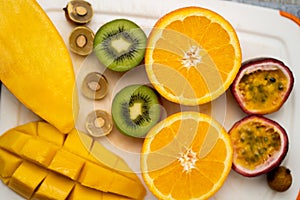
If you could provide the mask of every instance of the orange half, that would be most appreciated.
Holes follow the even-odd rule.
[[[145,58],[146,71],[150,81],[161,95],[173,102],[188,105],[196,105],[206,103],[218,97],[227,90],[234,79],[241,65],[241,50],[239,41],[235,30],[228,21],[218,14],[210,10],[198,7],[185,7],[171,12],[159,19],[150,33]]]
[[[146,137],[142,148],[141,163],[142,176],[150,191],[159,199],[178,199],[182,200],[195,199],[207,199],[217,192],[221,187],[226,179],[231,169],[232,161],[233,151],[229,136],[224,128],[216,121],[207,115],[196,112],[180,112],[170,116],[153,127]]]

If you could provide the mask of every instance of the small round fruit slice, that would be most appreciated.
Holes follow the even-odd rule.
[[[83,95],[88,98],[91,99],[95,100],[99,100],[105,97],[108,92],[108,82],[104,75],[100,74],[102,73],[95,72],[91,72],[85,77],[82,83],[81,90]]]
[[[207,103],[215,99],[225,92],[229,87],[234,79],[241,65],[241,50],[239,41],[235,31],[231,24],[221,16],[213,11],[198,7],[185,7],[173,11],[160,18],[152,30],[149,37],[145,58],[146,71],[150,81],[161,95],[172,102],[188,105],[195,105]]]
[[[75,28],[74,28],[69,37],[69,43],[71,51],[79,55],[85,56],[90,54],[92,52],[93,48],[94,34],[92,30],[87,27],[83,26],[79,26]]]
[[[130,136],[137,137],[141,137],[145,135],[149,130],[153,126],[159,121],[161,112],[160,107],[159,100],[154,90],[147,86],[143,85],[131,85],[124,88],[116,94],[113,100],[112,105],[112,117],[115,124],[119,131],[124,134]]]
[[[272,58],[255,58],[247,61],[243,63],[231,87],[231,92],[241,108],[245,113],[252,114],[266,114],[274,112],[280,109],[289,96],[292,90],[294,82],[294,78],[292,73],[290,69],[282,62],[276,59]]]
[[[97,110],[93,111],[87,116],[86,121],[86,128],[89,134],[94,137],[99,137],[107,135],[112,131],[113,126],[113,122],[110,114],[103,110]]]
[[[72,0],[68,2],[66,7],[64,8],[66,17],[69,20],[77,24],[85,24],[91,21],[91,20],[93,16],[93,9],[90,3],[86,1],[80,0]]]
[[[141,162],[142,176],[151,192],[159,199],[178,199],[182,200],[195,199],[207,199],[217,192],[223,184],[231,169],[233,151],[228,133],[218,122],[207,115],[196,112],[179,112],[168,117],[160,122],[150,130],[146,137],[142,147]]]
[[[134,67],[141,63],[144,57],[147,39],[147,37],[142,29],[138,25],[131,21],[126,19],[116,19],[105,24],[101,26],[98,30],[95,35],[94,43],[94,47],[95,53],[100,62],[113,71],[117,71],[121,72],[129,70]]]
[[[251,115],[245,117],[239,121],[235,123],[229,132],[230,136],[233,146],[234,151],[233,164],[233,169],[237,172],[244,176],[251,177],[257,176],[268,172],[279,165],[285,157],[287,153],[288,149],[288,137],[285,129],[276,122],[270,119],[261,116]]]

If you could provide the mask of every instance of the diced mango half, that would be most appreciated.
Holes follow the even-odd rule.
[[[90,195],[100,194],[99,199],[143,199],[146,193],[146,191],[138,176],[132,172],[124,160],[119,157],[108,150],[89,136],[81,132],[74,130],[67,134],[57,132],[57,129],[45,122],[30,122],[27,130],[25,125],[9,130],[0,137],[0,179],[12,189],[21,195],[26,198],[39,199],[64,199],[71,196],[74,199],[79,199],[80,195],[88,191],[92,191]],[[51,139],[52,134],[56,137],[64,141],[56,142]],[[101,154],[99,161],[91,156],[95,154]]]

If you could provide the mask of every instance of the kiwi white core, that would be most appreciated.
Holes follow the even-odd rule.
[[[127,41],[127,40],[122,37],[115,39],[111,41],[111,46],[116,52],[120,54],[124,52],[127,52],[128,48],[129,49],[131,45],[131,43]]]
[[[130,118],[133,120],[137,118],[139,115],[142,115],[142,103],[137,103],[139,102],[135,103],[129,108],[130,116]]]

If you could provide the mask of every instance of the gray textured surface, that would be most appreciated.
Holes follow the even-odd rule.
[[[290,13],[300,18],[300,0],[228,0],[226,1],[231,1],[249,4],[254,5],[271,8],[273,9],[282,10]]]

